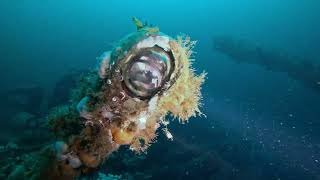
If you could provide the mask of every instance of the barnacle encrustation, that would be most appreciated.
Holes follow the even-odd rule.
[[[112,152],[117,150],[122,145],[129,145],[130,149],[138,153],[146,150],[156,139],[156,132],[159,127],[171,141],[174,137],[167,128],[169,122],[165,116],[170,114],[182,123],[186,122],[191,116],[195,116],[201,113],[199,109],[201,98],[201,86],[205,79],[205,72],[197,76],[192,66],[192,54],[195,41],[191,41],[188,36],[179,36],[175,39],[160,32],[159,28],[143,25],[137,18],[132,19],[137,27],[137,31],[128,35],[117,44],[112,51],[106,52],[101,56],[97,70],[91,73],[85,80],[85,85],[81,86],[75,91],[78,95],[72,100],[73,104],[62,114],[58,116],[51,116],[50,124],[54,130],[71,132],[75,121],[79,122],[81,128],[77,134],[63,133],[54,134],[68,134],[68,137],[59,137],[59,147],[64,147],[63,151],[58,149],[55,160],[51,161],[50,170],[40,174],[52,179],[72,179],[81,174],[89,172],[97,168]],[[55,121],[54,117],[59,117],[59,121]],[[67,124],[72,121],[72,126]]]

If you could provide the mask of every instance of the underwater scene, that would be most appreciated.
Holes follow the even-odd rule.
[[[0,5],[0,87],[0,179],[17,180],[73,180],[243,180],[320,180],[320,1],[312,0],[232,0],[104,0],[70,0],[66,1],[44,0],[1,0]]]

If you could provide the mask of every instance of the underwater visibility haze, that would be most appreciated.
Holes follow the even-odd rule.
[[[1,77],[0,152],[0,179],[129,179],[153,179],[256,180],[316,180],[320,178],[320,2],[312,0],[271,0],[267,1],[249,0],[174,0],[152,1],[142,0],[52,1],[32,1],[2,0],[0,4],[0,73]]]

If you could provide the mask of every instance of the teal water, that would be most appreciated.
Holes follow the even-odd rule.
[[[179,126],[173,122],[171,126],[175,140],[171,142],[160,136],[159,141],[150,148],[147,155],[140,156],[130,161],[124,161],[132,155],[125,150],[107,161],[101,172],[133,177],[135,179],[288,179],[318,179],[320,170],[320,85],[320,20],[320,2],[313,0],[300,1],[296,0],[269,1],[247,0],[240,1],[222,0],[176,0],[148,1],[144,0],[76,1],[32,1],[2,0],[0,4],[0,59],[1,92],[4,98],[8,96],[6,92],[23,87],[39,87],[36,92],[33,88],[32,104],[22,97],[1,103],[1,146],[22,133],[23,129],[11,121],[12,117],[22,110],[41,115],[46,115],[57,82],[72,71],[82,71],[95,66],[97,57],[107,50],[111,49],[113,44],[127,34],[136,30],[130,19],[135,16],[154,25],[159,26],[161,31],[172,36],[184,33],[197,41],[194,67],[200,74],[203,70],[209,73],[203,89],[203,111],[207,117],[193,118],[187,125]],[[237,53],[233,58],[230,54],[246,48],[247,42],[254,50],[266,50],[271,57],[280,57],[281,65],[274,63],[268,68],[263,64],[257,63],[257,59],[249,60],[251,56]],[[225,51],[215,49],[215,38],[228,37],[246,42]],[[290,67],[292,63],[300,64],[298,72]],[[310,74],[311,69],[318,73]],[[43,93],[41,97],[36,96]]]

